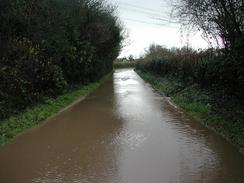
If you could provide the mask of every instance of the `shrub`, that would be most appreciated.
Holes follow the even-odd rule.
[[[24,39],[12,40],[13,51],[12,49],[9,54],[9,58],[2,59],[1,65],[0,78],[2,78],[0,82],[0,86],[1,90],[0,94],[1,102],[1,109],[6,109],[0,115],[0,117],[4,117],[9,114],[13,110],[19,110],[24,108],[30,104],[38,101],[44,96],[55,96],[63,92],[63,91],[67,86],[66,81],[64,80],[61,68],[59,66],[55,65],[51,58],[47,58],[43,55],[42,51],[38,45],[33,45],[33,43],[27,39],[23,38]]]
[[[25,108],[30,105],[41,100],[44,97],[54,97],[65,91],[67,87],[72,88],[73,85],[82,85],[99,79],[107,73],[112,71],[113,61],[118,55],[121,47],[121,42],[123,38],[122,32],[122,28],[118,22],[114,8],[109,6],[102,0],[38,0],[34,1],[26,0],[0,0],[0,79],[0,118],[6,117],[10,114]]]
[[[215,90],[221,90],[223,94],[232,95],[238,97],[242,100],[243,99],[244,86],[244,82],[243,77],[238,76],[239,71],[242,72],[243,67],[241,66],[238,68],[225,54],[222,50],[218,50],[210,49],[198,52],[188,48],[176,49],[168,49],[153,45],[150,47],[148,52],[145,56],[141,61],[137,63],[136,68],[142,70],[151,72],[159,75],[164,76],[174,77],[182,81],[186,84],[198,83],[201,87],[206,88],[211,88]],[[155,47],[157,48],[155,51]]]

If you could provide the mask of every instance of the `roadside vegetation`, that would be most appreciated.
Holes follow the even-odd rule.
[[[49,115],[48,109],[40,110],[48,104],[61,100],[59,97],[66,93],[71,92],[81,87],[81,91],[86,88],[85,86],[91,83],[99,81],[103,76],[111,72],[113,68],[113,62],[119,54],[123,37],[123,29],[116,15],[116,10],[112,7],[102,0],[38,0],[34,1],[24,0],[0,0],[0,97],[0,130],[1,142],[13,136],[23,128],[30,126],[29,121],[33,121],[39,109],[42,117],[37,117],[36,123]],[[31,118],[27,120],[20,120],[16,121],[20,114],[24,118]],[[15,131],[8,133],[8,129],[13,129],[16,127]],[[33,115],[31,111],[22,113],[29,109],[33,109]],[[65,106],[66,102],[64,100],[62,106]],[[20,125],[19,129],[16,125]]]
[[[1,24],[0,29],[0,79],[0,118],[5,118],[43,100],[43,97],[56,97],[74,86],[87,84],[91,82],[97,81],[106,74],[112,71],[113,65],[113,61],[119,54],[123,37],[122,33],[122,29],[115,14],[115,10],[103,1],[99,0],[39,0],[35,1],[17,0],[0,0],[0,20]]]
[[[18,114],[5,119],[0,120],[0,145],[2,145],[6,143],[14,137],[23,131],[27,129],[37,125],[44,120],[48,118],[53,115],[57,114],[58,112],[78,99],[86,96],[99,87],[102,82],[108,77],[111,75],[109,74],[103,78],[98,82],[93,83],[86,85],[80,86],[75,89],[57,97],[58,98],[50,98],[42,99],[44,100],[40,103],[36,105],[27,108],[23,111],[22,111]]]
[[[163,95],[171,98],[172,101],[187,112],[193,117],[215,132],[223,137],[233,144],[238,148],[240,152],[244,154],[244,126],[243,122],[244,116],[244,111],[242,106],[235,105],[237,101],[230,97],[223,99],[219,93],[202,88],[197,84],[186,84],[180,80],[169,76],[163,77],[157,74],[151,72],[136,70],[139,75],[145,80],[151,84],[153,88]]]
[[[195,51],[187,47],[179,49],[174,48],[170,49],[165,48],[158,45],[151,45],[147,53],[144,58],[137,62],[136,68],[137,72],[157,90],[161,93],[170,97],[178,105],[197,119],[199,119],[207,126],[218,133],[237,146],[243,151],[244,145],[244,108],[243,93],[241,93],[240,88],[235,88],[232,84],[228,84],[228,79],[232,79],[231,76],[236,73],[227,72],[224,68],[225,56],[221,50],[216,50],[212,49],[201,51]],[[240,85],[244,83],[239,83]]]
[[[173,101],[197,118],[201,119],[207,126],[223,136],[237,146],[244,152],[244,61],[244,15],[243,11],[244,1],[210,0],[180,0],[171,2],[174,8],[172,14],[183,26],[189,30],[201,30],[204,36],[211,46],[214,41],[219,46],[216,48],[212,48],[205,50],[194,50],[188,47],[168,49],[157,45],[151,45],[143,59],[137,64],[136,68],[143,77],[155,86],[155,88],[171,97]]]
[[[243,153],[244,143],[244,103],[242,89],[233,86],[234,82],[230,84],[233,75],[237,73],[228,72],[229,68],[225,68],[225,63],[227,58],[221,49],[212,49],[197,51],[186,47],[179,49],[175,48],[169,49],[156,45],[151,45],[146,55],[141,60],[137,62],[136,69],[140,76],[150,83],[151,83],[153,87],[161,93],[170,97],[178,105],[197,119],[199,119],[208,127],[224,137],[238,147]],[[239,80],[238,86],[243,85],[244,80]]]

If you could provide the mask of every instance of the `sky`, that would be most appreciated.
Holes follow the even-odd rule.
[[[170,19],[171,6],[167,2],[167,0],[108,0],[108,2],[117,6],[118,8],[118,15],[126,30],[127,34],[127,38],[125,41],[125,45],[119,57],[127,57],[132,54],[134,57],[138,57],[144,54],[146,49],[148,48],[150,44],[158,44],[169,48],[174,47],[181,47],[187,45],[187,40],[186,31],[182,31],[179,24],[173,23],[169,23],[169,21],[174,22],[175,20]],[[201,37],[201,33],[195,33],[190,35],[189,40],[189,45],[196,49],[203,48],[203,49],[208,47],[208,43]]]

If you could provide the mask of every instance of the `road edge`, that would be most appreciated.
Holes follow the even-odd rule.
[[[55,99],[47,99],[41,103],[39,103],[23,111],[18,114],[2,120],[0,120],[0,147],[6,145],[12,141],[19,136],[23,134],[32,129],[37,128],[43,125],[48,121],[58,115],[66,111],[82,101],[88,96],[102,85],[112,74],[112,72],[105,76],[97,82],[86,85],[81,86],[76,89],[64,94],[59,96]]]

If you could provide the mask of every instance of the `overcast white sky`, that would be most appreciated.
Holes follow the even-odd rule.
[[[145,50],[149,45],[153,43],[163,45],[169,47],[180,47],[186,45],[187,41],[186,37],[182,38],[182,34],[179,25],[162,20],[158,20],[158,18],[165,19],[169,20],[169,15],[171,8],[165,0],[109,0],[107,1],[118,6],[118,13],[121,20],[125,26],[127,30],[128,34],[128,38],[126,42],[128,42],[127,46],[122,50],[120,57],[128,56],[132,54],[137,57],[143,54]],[[190,46],[191,46],[197,49],[200,48],[205,48],[209,45],[201,37],[201,33],[197,33],[194,35],[190,36]]]

